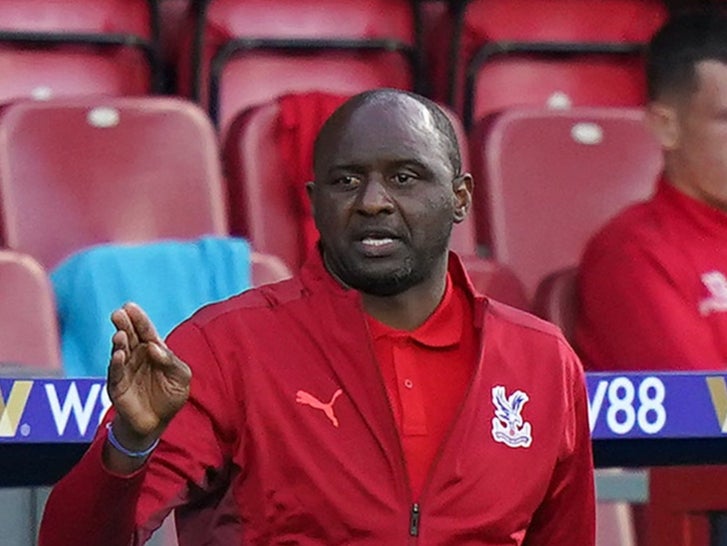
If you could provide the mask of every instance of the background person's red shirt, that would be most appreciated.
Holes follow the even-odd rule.
[[[580,315],[576,328],[576,343],[587,369],[614,370],[670,369],[675,370],[723,369],[727,363],[727,214],[684,194],[662,179],[652,200],[628,208],[603,228],[588,245],[579,272]]]

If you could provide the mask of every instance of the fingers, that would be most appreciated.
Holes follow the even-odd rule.
[[[123,332],[126,334],[127,346],[131,349],[139,344],[139,339],[132,322],[125,307],[115,310],[111,315],[111,320],[112,322],[119,332]]]
[[[165,344],[157,332],[154,325],[141,307],[134,303],[126,303],[123,308],[140,342],[156,342],[165,348]]]
[[[122,352],[125,358],[129,358],[130,354],[130,348],[129,344],[128,335],[125,330],[117,330],[113,335],[111,340],[112,342],[112,357],[115,352],[120,351]]]
[[[119,350],[113,349],[107,372],[107,380],[108,388],[113,388],[120,384],[125,378],[125,366],[128,358],[124,351],[120,349]]]

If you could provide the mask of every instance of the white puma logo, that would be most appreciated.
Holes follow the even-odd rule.
[[[308,405],[316,409],[322,410],[332,423],[334,427],[339,427],[339,422],[334,413],[333,406],[336,400],[343,392],[340,388],[333,395],[329,403],[324,403],[322,402],[314,396],[303,390],[299,390],[296,394],[296,402],[300,404]]]

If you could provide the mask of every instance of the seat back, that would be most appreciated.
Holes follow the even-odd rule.
[[[208,106],[224,140],[227,128],[236,115],[248,108],[288,94],[320,91],[340,95],[351,95],[371,89],[382,87],[413,89],[413,78],[407,60],[397,53],[381,52],[371,52],[354,55],[343,51],[316,51],[298,54],[294,57],[275,52],[262,51],[250,56],[239,56],[230,59],[220,74],[217,104]]]
[[[4,0],[0,4],[0,31],[22,31],[42,33],[53,33],[58,32],[96,34],[126,34],[148,39],[153,38],[152,15],[148,0]]]
[[[489,114],[515,106],[531,105],[543,108],[564,109],[587,106],[639,107],[646,103],[643,62],[639,56],[631,54],[583,54],[561,58],[528,54],[499,56],[482,65],[477,71],[470,97],[466,97],[462,109],[463,115],[467,120],[476,122]]]
[[[57,372],[61,369],[60,349],[53,294],[47,274],[40,264],[27,255],[7,250],[0,250],[0,321],[0,369],[10,365],[14,369],[19,366],[41,373]]]
[[[568,341],[573,345],[575,326],[578,310],[578,301],[576,285],[577,279],[577,267],[570,267],[549,274],[539,283],[533,300],[533,309],[536,314],[560,327]]]
[[[414,13],[409,0],[321,0],[257,0],[242,2],[234,0],[215,0],[211,1],[190,27],[196,29],[196,35],[186,38],[180,54],[179,79],[182,93],[200,97],[201,103],[210,107],[214,117],[222,128],[240,111],[288,93],[321,90],[336,94],[349,94],[381,86],[411,88],[413,80]]]
[[[158,67],[156,60],[155,12],[147,0],[9,0],[0,3],[0,102],[27,97],[42,99],[65,96],[99,94],[106,95],[132,95],[149,93],[156,83],[153,76]]]
[[[263,285],[273,283],[284,280],[291,277],[292,273],[282,260],[276,256],[259,252],[253,251],[250,256],[251,264],[251,273],[253,285],[257,287]]]
[[[473,284],[478,291],[496,300],[516,308],[530,310],[530,304],[526,296],[524,288],[521,282],[509,267],[492,259],[486,259],[470,254],[462,256],[463,263]]]
[[[558,111],[522,108],[510,110],[483,121],[473,133],[471,155],[480,190],[475,199],[479,241],[490,246],[494,257],[512,268],[525,285],[528,296],[532,297],[537,285],[544,276],[556,270],[576,265],[588,238],[609,219],[626,206],[649,196],[662,166],[661,149],[644,126],[642,110],[634,109],[589,108]]]
[[[643,98],[644,83],[637,48],[626,48],[627,44],[644,44],[666,18],[666,9],[660,0],[606,0],[595,2],[580,0],[554,0],[546,2],[534,2],[527,0],[474,0],[462,3],[453,23],[443,16],[434,33],[437,38],[430,46],[429,52],[437,98],[446,96],[467,121],[478,119],[487,113],[520,104],[544,105],[548,99],[578,105],[640,105]],[[474,96],[465,101],[467,75],[476,89]],[[611,53],[604,57],[585,54],[606,45],[614,46],[600,49]],[[450,43],[450,49],[442,47],[441,43]]]
[[[152,88],[152,76],[144,57],[139,51],[118,48],[100,53],[84,47],[68,46],[61,48],[18,48],[0,44],[0,102],[7,102],[27,98],[42,100],[80,96],[131,96],[148,94]]]
[[[238,116],[231,125],[224,143],[223,156],[227,181],[230,224],[231,233],[248,238],[256,250],[279,257],[294,271],[301,265],[315,236],[310,209],[303,185],[312,178],[312,153],[314,136],[327,117],[345,100],[344,96],[315,93],[308,95],[284,97],[247,110]],[[290,106],[290,125],[286,124],[285,104]]]
[[[115,99],[73,99],[45,102],[20,102],[7,107],[0,117],[0,224],[6,246],[34,255],[46,268],[51,268],[67,255],[89,245],[107,242],[136,242],[167,238],[185,239],[207,234],[226,235],[227,225],[221,171],[214,132],[204,113],[194,105],[177,99],[155,98],[119,98]]]

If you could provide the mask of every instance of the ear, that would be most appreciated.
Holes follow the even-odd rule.
[[[678,113],[676,107],[662,102],[650,102],[646,108],[646,122],[648,127],[659,143],[664,151],[669,151],[674,150],[679,146],[680,138],[680,133],[678,119]]]
[[[315,191],[316,189],[314,181],[310,181],[306,183],[305,187],[310,203],[312,212],[315,217]]]
[[[454,218],[454,223],[461,223],[467,215],[471,207],[472,203],[473,179],[470,173],[464,173],[455,177],[452,182],[455,201]]]

